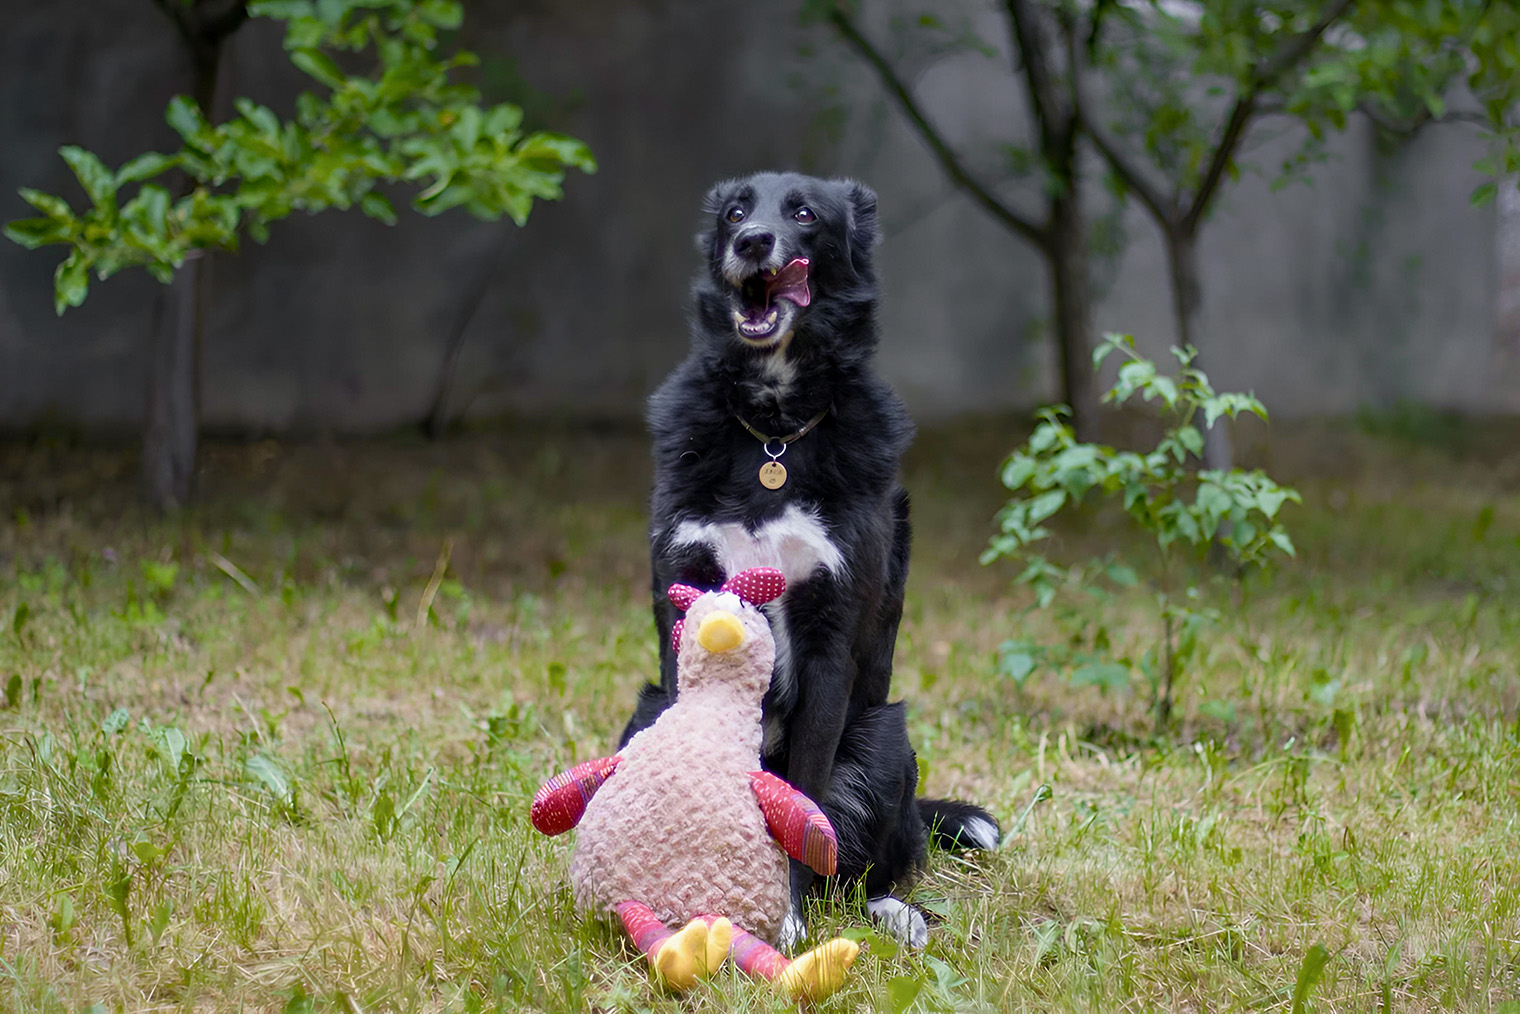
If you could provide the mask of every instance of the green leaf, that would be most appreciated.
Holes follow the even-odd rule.
[[[1111,563],[1105,569],[1105,573],[1111,581],[1123,587],[1134,587],[1138,585],[1140,580],[1138,574],[1129,566],[1118,563]]]
[[[118,915],[122,922],[128,945],[130,948],[132,937],[131,916],[128,902],[131,888],[132,873],[128,868],[113,856],[111,874],[102,888],[109,908]]]
[[[292,988],[292,993],[290,998],[282,1008],[282,1014],[315,1014],[318,1009],[317,997],[308,993],[303,984],[297,981]]]
[[[312,77],[335,90],[342,89],[347,83],[347,77],[331,57],[317,49],[300,49],[291,53],[289,57],[292,64]]]
[[[68,307],[81,305],[87,293],[89,284],[88,273],[89,262],[80,249],[76,248],[56,267],[54,275],[54,302],[56,315],[61,316]]]
[[[388,841],[392,834],[396,823],[394,801],[387,791],[382,790],[378,796],[372,809],[372,821],[377,837],[384,841]]]
[[[1034,671],[1036,664],[1034,657],[1026,651],[1012,651],[1003,654],[1000,659],[999,671],[1013,680],[1016,685],[1022,687],[1030,674]]]
[[[360,200],[360,208],[363,213],[370,217],[381,221],[388,225],[394,225],[397,221],[397,217],[394,207],[386,196],[376,191],[369,191]]]
[[[560,134],[539,132],[524,139],[517,147],[516,152],[524,160],[545,161],[577,168],[588,174],[594,174],[597,169],[597,164],[588,146],[580,140]]]
[[[1081,665],[1072,672],[1069,682],[1073,687],[1098,686],[1104,691],[1123,691],[1129,687],[1130,671],[1126,666],[1111,662],[1094,662]]]
[[[155,944],[157,944],[168,924],[172,910],[172,905],[167,901],[162,901],[150,911],[150,916],[146,923],[153,937]]]
[[[1480,207],[1490,204],[1497,197],[1498,183],[1490,181],[1479,185],[1472,192],[1470,196],[1470,204],[1474,207]]]
[[[124,730],[130,722],[130,714],[127,709],[119,707],[111,712],[101,725],[101,732],[107,736],[112,736]]]
[[[1256,496],[1258,508],[1269,520],[1275,517],[1284,502],[1290,498],[1290,491],[1276,487],[1260,490]]]
[[[12,709],[20,707],[23,683],[21,675],[17,673],[10,676],[7,681],[5,692],[5,706]]]
[[[3,231],[5,236],[22,247],[29,249],[52,243],[71,242],[72,223],[44,217],[15,220],[6,224]]]
[[[872,928],[856,926],[844,929],[840,934],[841,937],[857,942],[869,948],[874,955],[883,960],[889,960],[897,956],[900,950],[898,943],[890,937],[879,934]]]
[[[168,850],[146,840],[137,840],[132,843],[131,848],[134,854],[143,864],[151,864],[166,854]]]
[[[278,20],[291,20],[301,17],[310,17],[314,14],[311,0],[250,0],[248,10],[250,15],[256,17],[265,17]]]
[[[889,1008],[895,1014],[901,1014],[912,1006],[922,990],[925,982],[920,978],[906,975],[897,975],[887,981],[886,988]]]
[[[98,206],[114,207],[114,197],[117,186],[115,176],[96,155],[78,146],[68,145],[59,149],[59,153],[72,169],[92,203]]]
[[[147,152],[129,161],[117,171],[115,181],[117,186],[130,182],[141,182],[158,175],[179,164],[181,160],[179,155],[166,155],[155,152]]]
[[[1062,507],[1067,498],[1067,493],[1063,490],[1054,490],[1036,497],[1030,502],[1028,518],[1031,525],[1035,525],[1049,517]]]
[[[249,757],[245,764],[245,773],[260,783],[279,802],[288,804],[292,799],[290,783],[287,776],[273,759],[262,753]]]
[[[1015,454],[1008,458],[1002,470],[1001,477],[1002,484],[1007,488],[1015,491],[1023,487],[1034,474],[1037,466],[1035,459],[1021,454]]]
[[[70,205],[63,199],[54,195],[33,189],[23,187],[18,190],[19,195],[32,206],[41,211],[50,218],[70,220],[74,217]]]
[[[179,95],[171,100],[166,110],[165,117],[167,124],[188,143],[193,142],[199,133],[210,128],[197,104],[189,96]]]
[[[1309,996],[1320,978],[1331,954],[1320,944],[1316,943],[1306,953],[1299,969],[1291,1007],[1292,1014],[1304,1014]]]

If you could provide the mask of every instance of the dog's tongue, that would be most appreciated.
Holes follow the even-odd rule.
[[[800,308],[808,306],[811,298],[808,286],[808,275],[809,261],[805,258],[796,258],[786,265],[767,281],[766,288],[767,303],[772,303],[777,299],[787,299]]]

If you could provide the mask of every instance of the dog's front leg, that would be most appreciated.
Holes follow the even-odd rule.
[[[789,676],[795,682],[796,699],[787,721],[787,781],[813,799],[826,799],[843,729],[855,673],[848,632],[853,630],[857,619],[842,604],[849,599],[827,579],[816,579],[794,590],[787,604]],[[802,900],[814,879],[813,871],[803,863],[791,863],[791,907],[782,932],[783,943],[791,946],[806,936],[806,929],[802,914]]]

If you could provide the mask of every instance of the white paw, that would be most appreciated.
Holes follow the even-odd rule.
[[[780,949],[785,952],[794,952],[798,945],[807,939],[807,929],[804,921],[799,912],[795,910],[789,910],[783,921],[779,937]]]
[[[902,943],[913,949],[920,949],[926,946],[928,939],[928,927],[923,915],[912,906],[892,896],[885,896],[868,900],[866,905],[869,915],[888,932]]]

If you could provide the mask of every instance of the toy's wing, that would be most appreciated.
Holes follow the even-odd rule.
[[[585,762],[555,776],[545,783],[535,795],[531,810],[532,823],[537,830],[549,836],[561,834],[576,826],[582,817],[590,800],[597,790],[613,773],[622,760],[620,755]]]
[[[751,783],[771,834],[789,856],[805,863],[819,874],[827,876],[835,875],[837,864],[837,840],[835,832],[826,816],[811,799],[782,779],[768,772],[750,772]]]

